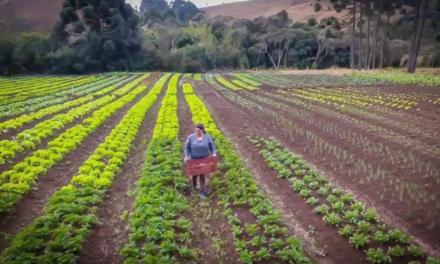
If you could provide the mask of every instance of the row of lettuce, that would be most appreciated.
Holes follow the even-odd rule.
[[[57,92],[77,86],[90,82],[92,82],[97,79],[97,76],[88,76],[86,77],[28,77],[24,78],[20,81],[9,81],[4,79],[0,79],[0,105],[2,105],[27,99],[31,97],[36,97],[45,95]]]
[[[97,219],[97,209],[102,202],[106,193],[127,159],[131,148],[147,112],[157,100],[167,81],[171,77],[167,91],[161,105],[152,137],[147,147],[145,162],[134,192],[135,198],[132,211],[129,216],[129,234],[128,243],[120,250],[125,263],[187,263],[191,261],[200,261],[199,250],[191,247],[193,222],[184,215],[190,205],[185,195],[188,185],[182,171],[182,144],[179,138],[178,99],[177,95],[181,74],[165,74],[156,83],[149,93],[133,106],[118,124],[83,164],[68,185],[55,192],[49,200],[40,216],[16,235],[12,239],[0,256],[0,263],[74,263],[81,248]],[[213,184],[225,217],[231,227],[235,248],[242,263],[252,263],[260,261],[274,261],[278,263],[309,263],[310,261],[303,251],[300,241],[289,234],[288,229],[281,224],[280,216],[259,188],[232,145],[217,127],[211,115],[190,84],[183,84],[183,93],[192,115],[194,122],[202,122],[206,124],[208,132],[214,136],[219,147],[219,153],[222,157],[221,172],[214,175]],[[49,144],[44,160],[37,156],[32,160],[17,167],[19,175],[10,173],[3,176],[2,180],[21,180],[15,184],[25,184],[23,189],[15,188],[20,196],[29,189],[34,181],[64,155],[69,150]],[[242,219],[237,212],[237,208],[246,208],[254,220]],[[2,200],[12,201],[4,208],[10,208],[20,197],[14,197],[10,191]],[[116,111],[113,107],[101,108],[101,112]],[[142,85],[131,91],[146,90]],[[129,96],[130,92],[113,103]],[[85,137],[88,132],[83,132],[79,137]]]
[[[117,126],[113,128],[111,132],[79,169],[76,175],[71,179],[70,183],[53,194],[46,205],[42,214],[13,238],[9,245],[2,253],[0,257],[0,262],[5,263],[74,263],[81,246],[89,234],[93,224],[97,221],[97,209],[102,201],[106,192],[110,187],[114,179],[127,159],[131,148],[148,110],[154,105],[170,74],[165,74],[149,92],[132,107],[128,111]],[[139,86],[140,90],[145,90],[145,86]]]
[[[190,84],[183,84],[183,93],[192,114],[193,123],[203,123],[207,131],[214,137],[218,147],[218,151],[223,160],[220,166],[222,174],[215,174],[212,183],[216,194],[219,199],[218,203],[223,207],[224,214],[231,227],[235,248],[239,255],[242,263],[252,263],[260,261],[272,261],[276,263],[309,263],[310,261],[303,251],[301,243],[298,239],[289,235],[287,228],[281,224],[280,215],[273,207],[270,202],[259,188],[255,180],[230,142],[222,132],[217,127],[211,114],[203,102],[195,93]],[[244,218],[237,213],[237,209],[246,209],[254,220]]]
[[[260,151],[268,166],[277,171],[278,177],[288,180],[293,190],[311,206],[316,214],[322,215],[322,219],[328,224],[337,228],[340,235],[348,239],[355,249],[364,250],[367,260],[371,263],[389,263],[405,258],[411,263],[419,263],[423,262],[431,264],[440,263],[438,259],[426,255],[421,248],[412,241],[409,235],[400,230],[387,225],[382,221],[374,208],[368,208],[361,202],[355,199],[353,195],[336,186],[298,155],[282,147],[280,143],[274,139],[256,138],[249,139]]]
[[[351,194],[344,192],[335,185],[329,182],[315,171],[310,169],[309,165],[296,154],[279,153],[279,145],[271,141],[257,138],[251,140],[261,149],[264,143],[274,144],[278,147],[275,154],[266,149],[261,152],[267,160],[268,165],[277,170],[280,177],[286,178],[291,182],[292,188],[312,206],[315,207],[315,213],[323,215],[323,221],[328,224],[337,226],[341,235],[345,236],[356,249],[364,250],[367,255],[367,260],[373,263],[383,263],[404,261],[408,259],[414,263],[424,262],[431,263],[439,263],[438,259],[426,255],[419,246],[409,239],[408,235],[402,231],[386,225],[380,221],[377,212],[373,209],[365,209],[364,205],[355,200]],[[233,92],[228,88],[221,85],[208,76],[206,80],[223,94],[228,99],[250,109],[262,108],[252,101],[240,96],[241,93]],[[343,217],[353,217],[348,221]],[[322,195],[321,199],[313,195]],[[328,195],[330,200],[324,200]],[[276,147],[268,146],[272,149]]]
[[[95,82],[92,86],[88,86],[89,88],[80,92],[75,93],[76,98],[75,98],[52,105],[33,111],[24,113],[18,116],[10,118],[0,123],[0,135],[5,132],[9,130],[14,130],[18,129],[27,124],[33,121],[44,118],[48,116],[56,114],[68,109],[90,102],[101,96],[112,92],[118,88],[122,85],[131,81],[140,76],[135,75],[125,78],[119,78],[105,81],[101,82]]]
[[[73,98],[81,97],[100,90],[111,85],[120,85],[128,80],[138,77],[138,74],[129,75],[125,74],[117,74],[113,75],[104,75],[99,77],[87,79],[77,84],[71,84],[61,91],[49,90],[47,94],[40,96],[30,96],[29,98],[12,102],[8,102],[8,100],[2,100],[3,104],[0,107],[0,118],[16,116],[25,113],[33,112],[38,110],[70,101]]]
[[[129,92],[141,81],[149,75],[142,75],[127,85],[120,89],[118,86],[113,85],[86,96],[88,100],[93,100],[73,108],[65,113],[61,113],[54,116],[37,124],[33,127],[20,132],[12,140],[0,140],[0,164],[7,162],[14,158],[17,154],[26,150],[35,149],[41,142],[43,140],[55,134],[56,132],[61,131],[67,126],[73,122],[88,115],[89,113],[106,105]],[[23,115],[21,117],[3,122],[0,126],[1,127],[15,122],[14,126],[16,127],[24,123]],[[27,116],[36,117],[38,112],[25,115]],[[72,101],[75,102],[82,98]]]
[[[178,138],[179,130],[179,124],[177,112],[178,106],[178,85],[180,74],[175,74],[171,79],[166,94],[162,101],[153,133],[152,138],[147,147],[145,162],[135,189],[135,199],[132,211],[129,217],[129,236],[128,243],[123,247],[122,252],[124,263],[174,263],[179,261],[186,263],[197,258],[197,251],[190,247],[192,236],[191,232],[192,222],[183,213],[189,206],[188,200],[183,194],[188,185],[182,173],[182,144]]]
[[[120,97],[96,110],[88,117],[81,122],[71,127],[55,138],[49,141],[46,148],[37,150],[33,152],[23,160],[13,165],[9,170],[3,171],[0,175],[0,213],[4,213],[10,210],[17,201],[27,192],[32,188],[39,177],[46,174],[50,168],[79,146],[88,136],[96,130],[115,113],[129,103],[136,99],[141,93],[145,91],[146,87],[138,84],[147,76],[141,76],[118,90]],[[6,149],[1,150],[5,153],[12,150]],[[20,149],[15,150],[19,153]],[[23,147],[19,145],[18,148]]]

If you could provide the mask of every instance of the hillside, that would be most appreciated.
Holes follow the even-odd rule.
[[[216,16],[218,15],[231,16],[235,18],[255,18],[261,16],[269,16],[277,13],[284,9],[294,21],[306,21],[310,18],[313,17],[319,20],[325,17],[334,16],[340,18],[345,18],[346,12],[338,13],[331,9],[328,0],[321,0],[322,10],[318,12],[313,11],[313,6],[314,0],[252,0],[248,1],[226,4],[209,7],[202,9],[210,16]],[[0,0],[0,30],[49,32],[56,21],[62,4],[62,0],[37,0],[33,1],[21,0]]]
[[[35,0],[31,1],[25,0],[0,0],[0,30],[23,31],[29,31],[46,32],[50,31],[52,27],[58,18],[58,14],[61,9],[63,0]]]
[[[340,18],[344,18],[347,14],[347,12],[342,12],[338,13],[331,8],[329,1],[325,0],[320,1],[322,6],[322,10],[316,13],[313,8],[313,4],[316,0],[251,0],[247,1],[225,4],[203,8],[203,10],[210,16],[214,17],[219,15],[226,16],[231,16],[235,18],[243,18],[250,19],[262,16],[268,16],[276,14],[282,10],[286,10],[292,20],[303,22],[313,17],[319,20],[326,17],[333,16]]]

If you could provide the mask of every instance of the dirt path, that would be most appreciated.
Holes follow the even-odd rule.
[[[75,175],[78,169],[90,155],[105,138],[108,134],[120,121],[128,110],[145,95],[146,95],[149,89],[147,89],[136,97],[133,101],[127,104],[121,109],[115,113],[107,120],[95,131],[91,134],[73,151],[67,155],[53,167],[49,169],[46,175],[39,177],[33,190],[23,196],[10,212],[0,217],[0,233],[4,233],[8,236],[16,234],[24,227],[31,223],[35,218],[41,214],[44,206],[55,191],[61,187],[69,183],[70,179]],[[0,238],[0,251],[6,247],[7,243],[4,238]]]
[[[197,90],[198,93],[207,104],[209,109],[224,132],[232,141],[243,157],[245,157],[249,168],[253,171],[258,183],[271,200],[274,205],[282,214],[282,219],[291,232],[302,239],[305,243],[305,249],[318,263],[364,263],[364,257],[362,253],[353,249],[349,243],[338,234],[336,230],[325,224],[300,197],[297,196],[285,181],[277,178],[275,173],[267,166],[257,151],[248,141],[246,137],[253,134],[258,134],[264,136],[276,136],[268,122],[261,122],[263,117],[249,111],[242,109],[224,98],[221,94],[211,87],[204,85],[200,85]]]
[[[207,180],[207,191],[209,195],[207,200],[203,201],[199,198],[199,192],[193,191],[188,194],[190,206],[185,215],[190,219],[193,224],[193,247],[199,249],[201,254],[198,263],[220,263],[229,264],[238,263],[238,256],[235,250],[231,231],[230,227],[222,213],[222,209],[217,203],[217,198],[209,183],[210,178],[208,175]],[[180,129],[179,138],[183,143],[187,136],[194,132],[194,125],[190,111],[183,94],[181,85],[178,92],[178,112]],[[188,181],[191,191],[191,182]],[[181,84],[184,82],[182,79]]]
[[[107,193],[102,204],[100,205],[97,213],[98,217],[98,225],[94,226],[91,232],[83,246],[78,258],[78,263],[91,263],[95,264],[122,263],[122,259],[119,253],[119,251],[128,239],[128,225],[126,217],[131,210],[133,201],[133,197],[128,196],[130,191],[139,177],[145,160],[145,152],[147,148],[148,142],[153,132],[160,104],[165,94],[166,88],[161,93],[154,105],[147,113],[129,154],[129,158],[125,163],[110,189]],[[149,88],[155,83],[150,82]]]

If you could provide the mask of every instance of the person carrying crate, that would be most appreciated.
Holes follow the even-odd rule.
[[[184,149],[184,160],[187,167],[187,172],[188,176],[191,177],[193,190],[197,190],[197,178],[201,179],[200,180],[200,198],[204,199],[207,195],[206,190],[206,180],[205,176],[207,171],[211,171],[216,164],[217,156],[216,148],[213,140],[210,135],[206,133],[205,129],[203,124],[196,124],[194,129],[194,133],[188,136],[185,142]],[[189,166],[192,168],[188,168]]]

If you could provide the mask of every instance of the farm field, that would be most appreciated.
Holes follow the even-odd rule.
[[[168,73],[115,73],[81,76],[26,76],[0,79],[0,263],[431,263],[440,263],[440,90],[440,76],[431,73],[410,75],[394,71],[374,71],[367,73],[332,74],[323,72],[247,72],[192,74]],[[193,123],[203,123],[217,145],[220,158],[219,170],[208,178],[208,198],[203,200],[191,189],[183,171],[183,141],[193,130]]]

